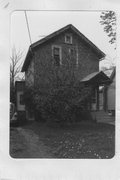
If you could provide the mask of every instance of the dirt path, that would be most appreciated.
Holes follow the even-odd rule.
[[[16,158],[49,158],[53,157],[52,154],[48,148],[48,147],[45,146],[38,136],[32,130],[24,129],[20,127],[16,128],[15,128],[11,134],[12,147],[11,145],[10,148],[10,153],[12,157]]]

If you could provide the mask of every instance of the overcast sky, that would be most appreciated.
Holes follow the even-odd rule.
[[[101,11],[96,12],[82,11],[27,11],[27,15],[32,43],[57,30],[67,25],[68,24],[72,24],[82,33],[89,39],[97,46],[109,57],[114,58],[116,57],[116,53],[114,49],[114,45],[109,44],[109,39],[107,35],[103,30],[103,26],[99,23],[101,19],[100,18]],[[24,54],[26,55],[26,53],[30,44],[30,40],[29,38],[26,20],[24,11],[16,11],[12,13],[11,18],[11,49],[14,45],[15,46],[17,50],[24,50]]]

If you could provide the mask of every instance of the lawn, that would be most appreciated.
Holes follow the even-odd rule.
[[[40,124],[41,123],[34,122],[34,123],[24,126],[24,130],[29,130],[31,131],[39,137],[39,141],[43,142],[43,143],[46,148],[46,152],[49,151],[48,153],[51,153],[52,158],[83,158],[106,159],[111,158],[114,156],[115,150],[115,128],[113,125],[98,123],[87,124],[71,125],[62,127],[56,126],[48,126]],[[48,158],[46,157],[48,156],[44,157],[42,158]]]

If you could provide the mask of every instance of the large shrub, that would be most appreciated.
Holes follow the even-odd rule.
[[[82,114],[85,108],[85,106],[88,100],[91,93],[91,87],[87,87],[83,85],[85,84],[80,84],[78,77],[78,68],[76,68],[76,65],[73,65],[74,60],[72,60],[66,53],[66,65],[62,65],[58,67],[54,65],[54,61],[52,58],[50,61],[46,62],[42,58],[39,62],[39,64],[40,69],[38,74],[36,70],[35,79],[35,88],[31,86],[31,88],[27,88],[25,98],[27,107],[32,110],[35,109],[36,119],[43,119],[47,121],[58,121],[62,122],[75,121],[76,117],[81,115],[82,119],[84,119]]]
[[[85,86],[81,84],[78,84],[74,86],[67,86],[56,88],[57,89],[52,88],[47,92],[42,92],[41,89],[37,89],[31,88],[27,90],[26,89],[25,101],[28,108],[28,109],[33,111],[33,109],[34,109],[36,116],[37,119],[43,119],[50,122],[56,121],[63,122],[71,122],[80,120],[84,120],[85,118],[86,113],[84,113],[85,111],[85,107],[89,99],[91,92],[91,87],[85,87]]]

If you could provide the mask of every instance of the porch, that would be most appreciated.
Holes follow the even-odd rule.
[[[87,103],[86,108],[88,110],[91,112],[91,115],[94,120],[98,122],[104,122],[108,123],[109,122],[113,122],[115,121],[115,117],[113,117],[106,111],[107,107],[107,100],[104,95],[104,93],[101,93],[101,89],[104,89],[104,86],[109,85],[111,81],[109,77],[105,75],[102,71],[98,72],[95,72],[89,75],[82,79],[82,81],[85,85],[86,86],[91,86],[92,88],[92,94]]]

